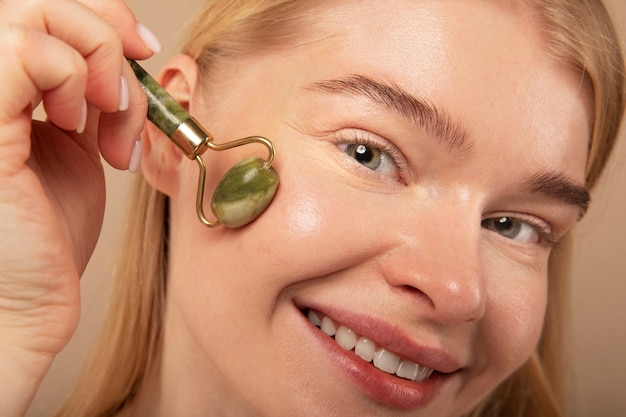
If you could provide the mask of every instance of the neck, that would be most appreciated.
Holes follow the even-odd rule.
[[[253,415],[237,395],[230,389],[230,385],[222,379],[221,374],[212,364],[184,323],[184,319],[176,313],[176,309],[168,308],[164,320],[164,329],[161,348],[136,396],[131,403],[118,413],[116,417],[134,417],[138,416],[165,417],[177,416],[202,417],[209,415],[217,417],[240,417]]]

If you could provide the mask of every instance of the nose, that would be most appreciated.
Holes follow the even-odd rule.
[[[386,281],[404,296],[410,298],[414,306],[418,306],[421,314],[430,320],[446,325],[453,325],[481,320],[485,312],[486,292],[481,259],[480,240],[481,233],[480,220],[471,221],[467,212],[458,216],[440,212],[429,215],[422,215],[409,226],[401,226],[398,230],[397,245],[389,251],[383,262],[383,271]]]

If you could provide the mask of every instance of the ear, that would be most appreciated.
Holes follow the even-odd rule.
[[[170,139],[155,126],[147,120],[142,137],[142,168],[144,176],[150,185],[172,198],[177,194],[179,180],[179,164],[189,161],[177,147],[172,143]],[[188,110],[196,83],[198,71],[196,62],[188,55],[178,55],[171,59],[156,79],[184,108]]]

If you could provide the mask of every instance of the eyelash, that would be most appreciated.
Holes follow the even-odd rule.
[[[515,218],[521,221],[526,223],[532,227],[539,233],[540,239],[540,243],[542,243],[546,246],[551,249],[555,249],[559,246],[559,241],[554,236],[552,232],[552,227],[547,223],[543,221],[539,221],[534,219],[520,218]]]
[[[547,222],[524,216],[517,215],[501,214],[502,215],[492,216],[484,219],[481,224],[489,220],[504,218],[509,218],[526,224],[534,229],[539,234],[539,240],[538,244],[542,244],[552,250],[558,250],[561,244],[560,240],[555,238],[552,232],[552,227]]]
[[[346,133],[340,131],[332,135],[332,140],[335,145],[351,145],[351,144],[368,146],[379,150],[390,158],[392,162],[397,169],[399,173],[408,170],[408,165],[406,159],[398,149],[398,148],[383,139],[375,138],[373,134],[365,131],[350,131],[350,137],[348,138]],[[376,172],[361,165],[358,162],[354,161],[357,166],[365,170],[369,173],[377,174]]]

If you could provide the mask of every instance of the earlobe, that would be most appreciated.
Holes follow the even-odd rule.
[[[176,197],[178,188],[179,164],[188,161],[181,151],[173,144],[169,138],[150,122],[147,120],[142,136],[142,170],[147,181],[158,190],[171,197]],[[186,55],[179,55],[170,60],[162,72],[156,79],[185,109],[189,109],[196,82],[197,72],[197,66],[194,60]]]

